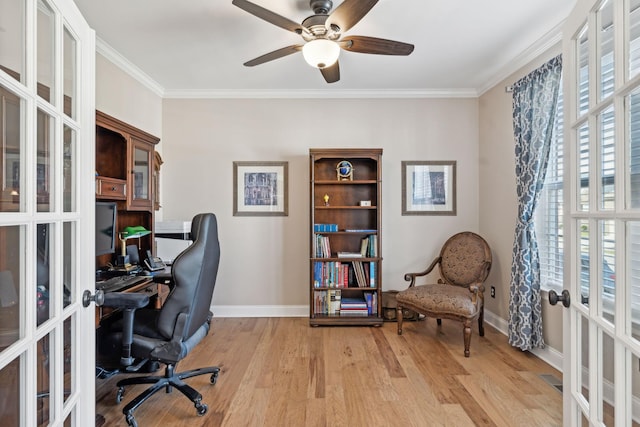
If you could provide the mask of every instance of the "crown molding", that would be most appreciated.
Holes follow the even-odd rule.
[[[478,96],[482,95],[486,92],[502,82],[514,73],[531,62],[537,59],[548,50],[562,41],[562,28],[565,21],[564,19],[528,48],[502,66],[498,72],[488,81],[478,89]]]
[[[101,39],[96,36],[96,52],[103,56],[130,76],[139,82],[155,94],[162,98],[164,97],[164,88],[139,68],[132,63]]]
[[[323,99],[405,99],[436,98],[477,98],[506,79],[518,70],[537,58],[562,40],[563,20],[532,45],[517,56],[503,65],[499,71],[489,80],[479,88],[431,89],[373,90],[263,90],[238,89],[218,90],[199,89],[189,90],[166,90],[152,78],[128,60],[100,38],[96,37],[96,51],[155,94],[164,99]]]
[[[322,98],[331,99],[361,99],[374,98],[378,99],[405,98],[478,98],[477,91],[471,87],[462,89],[425,89],[387,90],[232,90],[169,90],[164,93],[164,98],[197,99],[305,99],[309,98],[314,99]]]

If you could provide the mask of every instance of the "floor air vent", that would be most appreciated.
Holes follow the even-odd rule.
[[[562,393],[563,389],[562,380],[558,379],[558,378],[551,374],[541,374],[540,377],[559,392]]]

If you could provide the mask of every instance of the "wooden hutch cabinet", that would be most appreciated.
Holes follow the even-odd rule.
[[[382,274],[381,227],[382,149],[310,149],[310,267],[310,325],[368,325],[379,326],[383,323],[381,307]]]
[[[117,227],[119,232],[128,226],[136,226],[141,225],[152,231],[154,224],[155,198],[153,181],[154,173],[155,145],[159,142],[159,138],[97,110],[96,117],[96,200],[116,201],[118,205]],[[140,238],[139,246],[141,250],[153,250],[153,234]],[[104,255],[102,259],[96,259],[97,266],[105,265],[110,262],[109,255]]]

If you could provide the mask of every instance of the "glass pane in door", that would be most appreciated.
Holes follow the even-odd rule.
[[[0,3],[0,28],[4,29],[0,33],[0,70],[4,71],[17,80],[24,82],[25,78],[24,68],[25,36],[24,12],[25,6],[23,0],[2,0]]]
[[[625,115],[626,127],[628,131],[628,155],[627,198],[625,203],[627,208],[640,208],[640,88],[636,88],[632,93],[625,97]]]
[[[52,352],[53,336],[49,334],[39,340],[37,344],[37,360],[36,364],[37,378],[37,413],[36,417],[38,427],[48,426],[50,420],[51,402],[49,391],[51,390],[51,367],[53,364]]]
[[[23,337],[23,332],[21,326],[20,308],[23,304],[23,297],[20,285],[22,278],[20,266],[22,260],[21,251],[22,245],[20,244],[22,231],[22,226],[5,226],[0,228],[0,352],[14,343],[19,339]]]
[[[50,212],[53,208],[52,203],[53,201],[50,196],[51,187],[52,179],[51,181],[52,166],[51,162],[52,142],[55,128],[53,118],[41,110],[38,110],[37,131],[37,144],[36,187],[37,208],[38,212]]]
[[[75,295],[76,282],[75,279],[75,274],[77,254],[75,252],[75,247],[74,243],[75,235],[75,223],[69,222],[65,222],[63,225],[63,300],[63,309],[73,302],[73,295]]]
[[[614,42],[613,1],[607,1],[600,10],[598,14],[599,21],[600,63],[600,92],[601,100],[612,94],[614,89]]]
[[[0,414],[2,414],[2,424],[5,426],[17,426],[21,425],[21,421],[22,415],[20,409],[20,399],[21,391],[19,378],[20,376],[22,358],[18,357],[1,369],[0,370],[0,396],[4,396],[0,401]]]
[[[605,426],[614,426],[615,418],[614,412],[616,397],[614,392],[615,386],[614,350],[615,346],[614,341],[608,334],[602,333],[602,355],[601,359],[602,379],[600,386],[601,388],[600,394],[602,397],[601,402],[602,420]]]
[[[578,91],[577,96],[578,114],[581,115],[587,111],[589,106],[589,50],[588,27],[586,24],[585,26],[581,31],[580,36],[577,40],[578,64]]]
[[[55,88],[54,85],[55,78],[54,73],[55,68],[54,57],[54,52],[55,30],[54,13],[46,2],[39,0],[38,3],[37,26],[37,69],[38,95],[51,103],[54,103]]]
[[[580,304],[589,305],[590,291],[591,287],[590,284],[591,270],[590,255],[589,224],[588,220],[580,220],[578,223],[578,232],[579,240],[578,247],[580,250],[580,270],[579,274],[580,280],[580,290],[581,294],[580,299]]]
[[[613,324],[615,319],[616,278],[615,271],[615,261],[616,257],[615,240],[615,224],[613,220],[600,221],[600,229],[601,233],[600,240],[600,257],[597,272],[597,289],[599,289],[601,300],[601,309],[602,317]]]
[[[0,85],[0,179],[1,183],[0,204],[0,212],[15,212],[24,209],[21,202],[22,184],[21,174],[23,169],[21,165],[24,161],[22,154],[21,143],[23,135],[21,121],[23,103],[18,96]]]
[[[587,123],[585,123],[578,128],[578,145],[577,149],[579,154],[578,183],[579,188],[576,193],[578,197],[577,204],[579,210],[584,211],[589,211],[589,190],[590,186],[589,177],[590,171],[589,128]]]
[[[630,289],[629,292],[630,298],[625,298],[625,304],[631,315],[629,320],[627,321],[626,330],[630,332],[631,337],[636,341],[636,345],[640,344],[640,222],[636,221],[631,221],[626,224],[627,256],[627,277],[626,281]]]
[[[601,197],[600,204],[601,209],[610,210],[614,208],[615,198],[615,175],[614,171],[615,165],[614,132],[614,110],[612,105],[599,115],[599,125],[600,129],[599,140],[599,148],[601,160],[600,171],[600,193]]]
[[[590,367],[589,358],[589,324],[586,318],[577,313],[576,315],[579,320],[576,324],[577,332],[578,347],[580,351],[577,355],[577,367],[581,368],[576,373],[577,390],[581,393],[582,398],[588,405],[590,397],[588,381],[588,375]]]
[[[76,114],[75,108],[76,102],[74,102],[76,89],[76,40],[65,26],[63,40],[63,47],[64,63],[63,67],[64,79],[64,89],[64,104],[63,108],[66,115],[75,118]]]
[[[73,348],[73,339],[74,331],[72,331],[72,325],[71,318],[67,318],[64,322],[63,327],[63,385],[63,398],[65,403],[73,391],[72,387],[75,382],[73,380],[73,372],[72,368],[75,364],[74,363],[73,356],[75,352]]]
[[[627,50],[629,51],[628,78],[630,79],[635,76],[640,72],[640,0],[629,0],[629,9],[630,11],[629,16],[628,37],[629,46]]]
[[[76,191],[75,187],[76,183],[75,177],[76,169],[76,158],[77,154],[76,143],[76,132],[65,124],[63,135],[63,166],[62,170],[63,196],[63,212],[71,212],[76,210]]]
[[[37,325],[39,326],[50,318],[51,309],[50,308],[51,292],[55,290],[50,288],[51,279],[50,266],[52,261],[51,248],[52,235],[50,235],[53,229],[52,224],[37,224],[36,244],[37,252],[37,262],[36,266],[37,272],[37,278],[36,283],[37,289],[36,293],[37,321]]]

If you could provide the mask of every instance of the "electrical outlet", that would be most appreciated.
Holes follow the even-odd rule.
[[[491,286],[490,291],[490,296],[493,298],[495,298],[495,287],[493,286]]]

